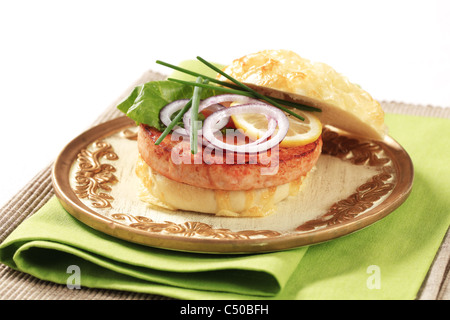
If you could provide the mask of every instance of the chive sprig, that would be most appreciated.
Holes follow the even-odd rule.
[[[239,94],[255,98],[258,96],[246,90],[242,87],[233,83],[228,82],[219,80],[178,66],[173,65],[169,63],[158,60],[157,59],[156,63],[170,68],[196,77],[200,76],[210,82],[212,82],[228,88],[234,89],[235,91],[228,90],[225,88],[218,86],[211,85],[209,86],[205,86],[201,84],[197,84],[198,86],[207,87],[205,88],[215,89],[219,91],[230,93]],[[277,103],[297,109],[305,111],[315,112],[319,112],[323,111],[320,108],[309,106],[302,104],[277,98],[271,97],[269,99]],[[189,84],[195,86],[195,82],[182,82],[182,80],[175,79],[170,77],[168,80],[175,81],[182,83]],[[217,68],[216,67],[216,70],[223,71]],[[245,94],[244,92],[249,92],[249,94]]]
[[[198,86],[196,86],[193,92],[191,112],[191,121],[190,144],[191,152],[192,154],[196,154],[198,150],[198,113],[200,100],[200,96],[202,88]],[[203,79],[200,75],[196,81],[197,84],[201,84],[203,83]]]

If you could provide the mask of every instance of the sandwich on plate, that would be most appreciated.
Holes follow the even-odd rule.
[[[137,145],[139,153],[136,166],[136,173],[141,182],[141,200],[153,206],[170,210],[192,211],[222,216],[245,217],[261,217],[274,213],[277,203],[301,192],[304,180],[315,167],[322,150],[322,130],[325,124],[367,139],[383,139],[386,132],[383,110],[378,102],[362,89],[326,64],[312,62],[288,50],[265,50],[236,59],[226,66],[217,66],[197,56],[198,61],[210,69],[207,74],[158,61],[158,63],[192,76],[193,82],[174,78],[163,81],[152,81],[135,88],[129,96],[117,107],[139,125]]]

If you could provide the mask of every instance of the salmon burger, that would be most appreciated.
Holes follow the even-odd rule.
[[[139,124],[137,145],[139,154],[135,171],[141,182],[140,199],[151,205],[170,210],[193,211],[221,216],[244,217],[263,217],[275,212],[276,204],[298,194],[304,181],[315,167],[322,150],[322,129],[325,124],[335,125],[338,116],[340,122],[336,125],[342,129],[372,139],[382,139],[385,131],[383,115],[380,105],[358,86],[353,84],[326,65],[312,63],[287,50],[266,50],[237,59],[222,69],[199,58],[204,63],[211,68],[214,78],[179,68],[177,69],[198,77],[196,82],[173,79],[148,83],[138,87],[117,107]]]

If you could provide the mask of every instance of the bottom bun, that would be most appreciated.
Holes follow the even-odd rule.
[[[261,217],[269,215],[275,212],[275,204],[291,196],[296,195],[299,191],[305,176],[295,181],[278,186],[260,189],[236,191],[216,190],[197,187],[175,181],[168,178],[156,172],[139,156],[136,166],[136,173],[141,182],[141,188],[140,199],[145,202],[151,205],[175,211],[176,210],[191,211],[211,214],[219,216],[242,217]]]

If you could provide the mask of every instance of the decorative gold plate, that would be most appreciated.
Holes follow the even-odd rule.
[[[278,204],[275,214],[259,218],[222,217],[192,212],[174,211],[149,206],[139,200],[139,181],[134,171],[137,158],[136,128],[130,119],[123,117],[99,125],[83,133],[68,144],[57,158],[53,168],[53,183],[55,192],[64,208],[76,218],[91,227],[114,237],[149,246],[174,250],[210,253],[247,253],[283,250],[331,240],[359,230],[385,217],[403,203],[411,191],[414,175],[412,161],[404,149],[389,136],[382,141],[364,141],[349,137],[332,128],[326,128],[323,133],[323,151],[315,170],[310,173],[298,195],[292,196]]]

